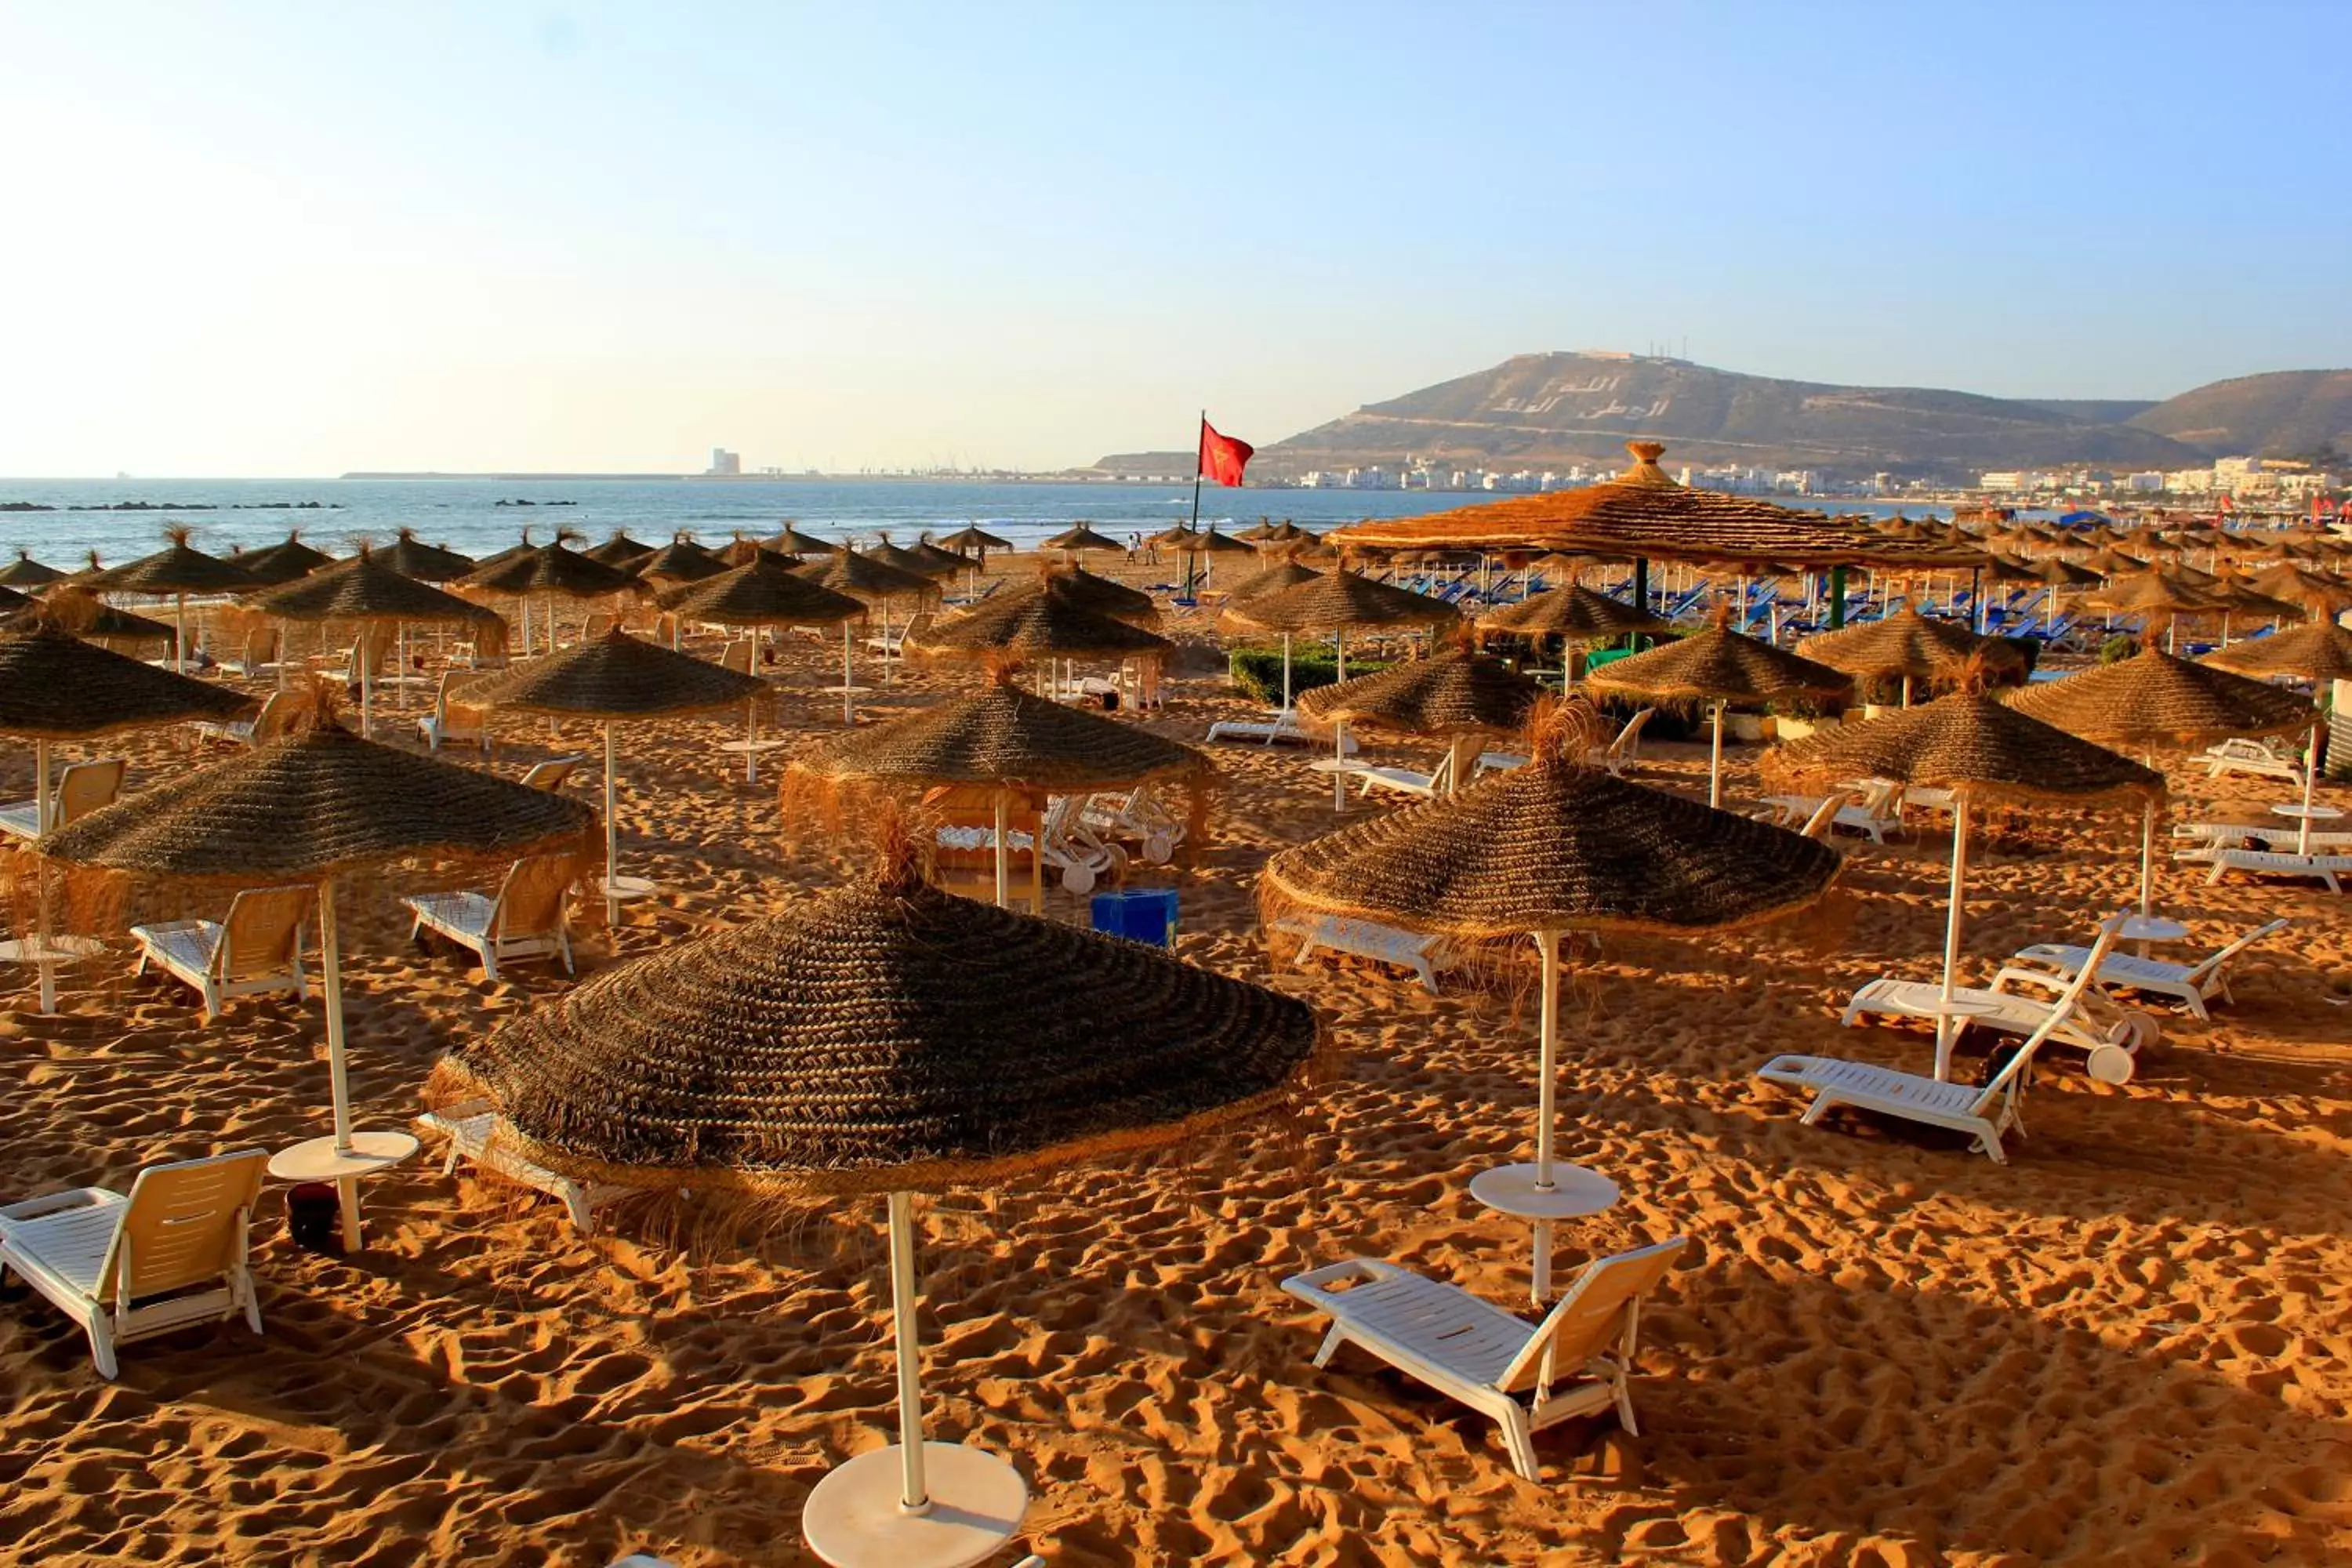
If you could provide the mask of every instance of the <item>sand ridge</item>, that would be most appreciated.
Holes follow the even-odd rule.
[[[1613,1174],[1626,1201],[1561,1233],[1567,1261],[1676,1233],[1696,1243],[1648,1317],[1634,1438],[1601,1418],[1541,1434],[1542,1483],[1517,1479],[1486,1423],[1349,1350],[1318,1373],[1310,1315],[1275,1287],[1284,1274],[1356,1252],[1405,1262],[1521,1308],[1527,1235],[1469,1201],[1467,1177],[1531,1142],[1533,1030],[1523,999],[1412,982],[1353,961],[1276,967],[1254,929],[1253,875],[1268,853],[1331,826],[1328,784],[1298,752],[1228,746],[1216,843],[1195,868],[1136,875],[1180,888],[1185,957],[1308,998],[1330,1017],[1348,1064],[1291,1143],[1048,1176],[1011,1194],[959,1194],[919,1205],[931,1431],[1006,1454],[1036,1494],[1024,1542],[1052,1563],[1927,1564],[2325,1563],[2352,1548],[2345,1141],[2352,1135],[2352,943],[2339,900],[2287,885],[2206,887],[2200,870],[2166,868],[2160,895],[2202,948],[2277,912],[2297,924],[2236,966],[2236,1002],[2202,1026],[2173,1013],[2130,1086],[2096,1086],[2060,1054],[2036,1078],[2012,1166],[1878,1134],[1799,1127],[1799,1103],[1748,1077],[1775,1050],[1827,1050],[1918,1068],[1929,1047],[1914,1028],[1839,1028],[1843,999],[1873,974],[1934,975],[1943,931],[1944,835],[1856,853],[1834,946],[1791,927],[1685,942],[1612,938],[1577,971],[1563,1030],[1562,1152]],[[689,1565],[803,1563],[799,1505],[827,1468],[894,1431],[879,1202],[814,1206],[744,1254],[684,1253],[625,1205],[605,1236],[581,1237],[553,1204],[419,1160],[368,1187],[374,1245],[346,1261],[293,1251],[268,1199],[255,1258],[268,1339],[200,1328],[126,1348],[118,1384],[96,1378],[78,1330],[14,1283],[0,1302],[0,1562],[594,1564],[643,1549]],[[241,1002],[208,1028],[186,990],[131,979],[120,955],[65,972],[63,1018],[36,1016],[29,990],[0,998],[7,1196],[131,1176],[151,1160],[292,1142],[324,1126],[325,1075],[317,1003]],[[778,908],[850,872],[855,851],[780,824],[771,757],[756,787],[714,747],[734,726],[699,720],[627,728],[619,813],[625,868],[665,885],[608,936],[587,908],[579,938],[588,964]],[[393,895],[449,881],[424,868],[352,883],[344,900],[354,1091],[364,1124],[404,1124],[437,1049],[566,984],[545,965],[518,965],[499,980],[410,945]],[[1968,968],[1979,980],[2022,942],[2079,939],[2135,887],[2137,819],[2044,811],[1996,817],[1971,869]],[[835,731],[838,643],[782,642],[780,717],[797,745]],[[1150,729],[1188,741],[1249,706],[1207,678],[1179,679]],[[499,770],[598,743],[593,728],[501,721]],[[871,716],[908,710],[971,678],[917,668],[867,700]],[[2261,786],[2174,771],[2183,812],[2268,800]],[[1702,747],[1652,744],[1642,780],[1704,788]],[[110,744],[149,780],[188,761],[167,736]],[[1370,742],[1366,755],[1426,766],[1435,748]],[[0,755],[0,790],[29,794],[29,756]],[[1754,797],[1754,749],[1738,749],[1730,796]],[[1082,901],[1055,890],[1048,912],[1083,921]]]

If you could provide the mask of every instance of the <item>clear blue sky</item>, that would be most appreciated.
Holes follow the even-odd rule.
[[[1759,374],[2041,395],[2159,396],[2230,374],[2352,363],[2350,5],[446,5],[18,0],[0,11],[0,142],[10,149],[0,307],[0,474],[312,474],[358,467],[683,468],[725,443],[755,465],[1076,464],[1108,450],[1188,446],[1195,409],[1260,442],[1524,351],[1688,342],[1694,359]]]

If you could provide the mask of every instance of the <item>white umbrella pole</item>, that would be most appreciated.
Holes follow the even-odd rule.
[[[184,591],[175,595],[176,607],[176,626],[174,637],[174,669],[184,674],[189,663],[186,620],[186,595]]]
[[[851,624],[847,619],[842,622],[843,631],[843,703],[842,717],[845,726],[854,726],[853,657]]]
[[[1292,639],[1290,631],[1284,631],[1283,636],[1283,664],[1282,712],[1287,714],[1291,711],[1293,704],[1292,679]]]
[[[1333,774],[1333,808],[1336,814],[1345,812],[1345,774],[1343,768],[1346,754],[1347,731],[1345,719],[1334,719],[1335,747],[1335,765]],[[1335,673],[1338,682],[1345,681],[1344,631],[1335,631]]]
[[[1556,1187],[1554,1180],[1559,982],[1558,972],[1559,933],[1540,931],[1536,935],[1542,972],[1539,1025],[1539,1061],[1538,1149],[1536,1191],[1548,1194]],[[1549,1296],[1553,1232],[1552,1221],[1538,1218],[1534,1225],[1534,1250],[1531,1273],[1533,1300],[1540,1306]]]
[[[901,1449],[901,1510],[909,1513],[926,1513],[931,1506],[926,1482],[921,1398],[917,1288],[911,1215],[911,1194],[896,1191],[888,1195],[891,1283]]]
[[[52,943],[52,911],[47,868],[35,861],[36,872],[38,879],[38,917],[36,936],[41,956],[37,962],[40,1011],[44,1016],[54,1015],[58,1009],[54,966],[48,956]],[[55,804],[50,775],[49,742],[37,739],[35,745],[37,774],[37,822],[40,834],[53,829]]]
[[[608,719],[604,723],[604,803],[605,838],[607,854],[604,874],[608,923],[608,931],[617,927],[619,904],[614,887],[617,855],[615,761],[615,745],[613,722]]]
[[[1725,702],[1719,699],[1714,705],[1712,731],[1709,803],[1710,808],[1719,808],[1721,805],[1721,767],[1722,763]]]
[[[1949,907],[1940,998],[1946,1007],[1953,1001],[1963,921],[1965,884],[1971,802],[1964,792],[1956,796],[1954,811],[1954,833],[1949,890]],[[1951,1014],[1939,1008],[1934,1077],[1939,1081],[1948,1081],[1950,1059],[1956,1035]]]
[[[347,1072],[346,1048],[334,879],[329,876],[320,882],[318,900],[322,964],[322,997],[328,1040],[335,1152],[341,1156],[352,1153],[352,1120]],[[336,1180],[343,1243],[347,1249],[356,1250],[361,1244],[357,1177],[346,1176]]]
[[[1001,789],[994,795],[994,901],[999,908],[1009,908],[1010,855],[1008,838],[1008,795]]]
[[[757,743],[758,740],[756,701],[747,702],[746,784],[757,784]],[[755,661],[758,654],[755,647],[754,655]]]
[[[2303,803],[2304,808],[2298,837],[2297,855],[2307,857],[2311,854],[2310,838],[2313,817],[2314,792],[2320,765],[2320,743],[2321,725],[2315,721],[2305,756],[2306,764]]]
[[[355,646],[355,657],[361,665],[362,737],[372,738],[373,690],[373,649],[366,627],[362,625],[359,640]]]
[[[2140,876],[2139,913],[2144,920],[2150,916],[2152,910],[2152,867],[2157,814],[2157,805],[2152,798],[2147,805],[2144,812]]]

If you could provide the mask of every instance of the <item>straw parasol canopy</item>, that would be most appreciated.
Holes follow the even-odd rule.
[[[1168,782],[1179,783],[1190,795],[1186,841],[1196,846],[1205,838],[1209,797],[1221,776],[1203,752],[1117,721],[1020,690],[1010,684],[1010,668],[998,667],[987,691],[947,701],[865,731],[831,742],[793,763],[782,791],[788,804],[812,796],[835,805],[841,787],[860,783],[919,786],[983,787],[991,791],[994,808],[995,900],[1003,905],[1011,899],[1008,811],[1014,797],[1050,793],[1075,794]],[[1065,883],[1080,892],[1092,884],[1082,873],[1066,873]]]
[[[983,555],[990,549],[1003,551],[1013,548],[1010,542],[987,532],[973,525],[968,526],[937,542],[940,546],[959,553],[976,552]]]
[[[1492,610],[1477,619],[1479,630],[1529,636],[1558,636],[1571,641],[1590,641],[1626,635],[1672,636],[1685,630],[1643,609],[1574,583]]]
[[[2273,599],[2302,606],[2324,616],[2331,616],[2352,603],[2352,584],[2327,574],[2310,570],[2293,562],[2282,562],[2246,577],[2244,586]]]
[[[1053,585],[1054,592],[1068,601],[1097,614],[1148,627],[1159,620],[1159,610],[1149,594],[1074,565],[1049,567],[1041,573],[1041,580]]]
[[[721,567],[717,574],[671,588],[658,596],[656,604],[681,620],[747,628],[796,625],[828,626],[862,618],[866,612],[859,598],[820,585],[782,558],[763,552],[742,567]]]
[[[33,598],[13,588],[0,586],[0,615],[23,609],[34,604]]]
[[[629,569],[640,581],[660,584],[693,584],[717,576],[731,569],[724,560],[681,531],[668,542],[633,563]]]
[[[2145,752],[2159,747],[2199,748],[2231,737],[2254,737],[2299,731],[2313,725],[2318,715],[2310,703],[2279,687],[2176,658],[2151,644],[2135,656],[2009,694],[2011,708],[2100,745]],[[2144,819],[2141,868],[2141,914],[2152,913],[2156,812],[2152,798]]]
[[[1283,559],[1253,574],[1226,589],[1226,603],[1230,605],[1276,593],[1320,577],[1323,574],[1290,559]]]
[[[1540,493],[1420,517],[1359,522],[1328,535],[1334,545],[1615,552],[1637,557],[1699,562],[1788,561],[1806,567],[1832,564],[1972,565],[1982,557],[1969,545],[1891,539],[1858,520],[1834,519],[1753,499],[1680,486],[1657,463],[1665,449],[1660,442],[1628,442],[1633,463],[1614,479],[1585,488]]]
[[[843,1464],[811,1492],[802,1523],[814,1551],[831,1563],[973,1562],[1018,1531],[1027,1489],[1011,1465],[971,1447],[924,1440],[912,1191],[1001,1181],[1078,1160],[1134,1153],[1234,1130],[1293,1104],[1321,1043],[1318,1020],[1303,1004],[1189,965],[1155,950],[974,903],[924,886],[903,854],[874,882],[812,900],[778,918],[687,942],[607,971],[455,1054],[435,1073],[434,1098],[483,1097],[500,1115],[497,1136],[553,1170],[709,1194],[887,1193],[900,1442]]]
[[[656,547],[640,542],[628,536],[625,530],[616,530],[604,542],[583,552],[589,558],[603,563],[627,570],[643,559],[655,553]]]
[[[1439,600],[1381,583],[1349,571],[1334,570],[1285,589],[1227,605],[1220,622],[1227,630],[1314,635],[1372,629],[1400,631],[1442,626],[1459,618],[1454,607]]]
[[[2150,561],[2126,554],[2112,546],[2105,546],[2086,556],[2081,563],[2086,569],[2107,578],[2125,576],[2147,571],[2153,564]]]
[[[1181,550],[1187,545],[1197,542],[1202,536],[1202,532],[1187,523],[1178,523],[1158,533],[1147,537],[1146,542],[1152,547]]]
[[[792,521],[786,521],[778,535],[765,542],[763,547],[782,555],[800,557],[822,556],[839,547],[836,542],[802,531]]]
[[[831,549],[826,555],[798,569],[803,579],[872,605],[900,597],[920,599],[939,595],[939,584],[924,574],[908,572],[843,546]]]
[[[539,594],[583,599],[603,597],[630,590],[634,582],[628,573],[570,548],[562,538],[544,545],[526,548],[485,564],[460,581],[459,586],[517,597]]]
[[[2293,676],[2310,680],[2352,680],[2352,630],[2333,621],[2314,621],[2262,637],[2242,641],[2206,656],[2201,662],[2251,677]]]
[[[969,563],[949,552],[940,552],[946,557],[945,563],[912,549],[903,548],[885,542],[866,552],[868,559],[919,577],[936,578],[944,574],[963,570]]]
[[[1909,604],[1885,616],[1799,640],[1798,654],[1861,680],[1901,679],[1907,701],[1911,682],[1949,677],[1979,655],[1990,665],[2014,670],[2023,668],[2023,655],[2000,639],[1977,635],[1958,623],[1928,618]]]
[[[1653,703],[1712,705],[1713,730],[1708,804],[1721,805],[1723,716],[1728,702],[1801,699],[1836,700],[1849,695],[1853,682],[1844,672],[1734,631],[1719,624],[1588,672],[1583,684],[1593,694],[1624,696]]]
[[[283,619],[305,622],[400,623],[459,625],[499,620],[491,609],[401,574],[388,563],[387,554],[362,548],[358,555],[297,580],[246,596],[247,607]]]
[[[467,702],[545,715],[592,719],[603,723],[604,742],[605,895],[608,922],[617,923],[619,900],[656,890],[652,883],[618,877],[614,722],[709,712],[768,698],[771,689],[761,679],[629,637],[616,628],[602,637],[520,665],[467,686],[463,696]]]
[[[1979,800],[2149,806],[2162,800],[2165,785],[2162,774],[1974,691],[1962,689],[1919,707],[1900,710],[1860,724],[1846,724],[1776,750],[1765,758],[1766,777],[1802,787],[1837,787],[1857,777],[1953,791],[1954,833],[1941,1003],[1948,1010],[1955,990],[1962,928],[1970,818]],[[1954,1033],[1949,1011],[1938,1015],[1936,1078],[1947,1078]]]
[[[1550,1222],[1539,1215],[1554,1189],[1559,936],[1573,931],[1667,932],[1735,928],[1793,912],[1815,902],[1831,886],[1842,861],[1834,850],[1811,838],[1621,781],[1579,762],[1596,717],[1586,707],[1547,702],[1531,725],[1531,762],[1474,784],[1451,799],[1375,816],[1272,857],[1260,877],[1261,921],[1271,929],[1289,910],[1358,917],[1480,944],[1534,936],[1541,981],[1537,1161],[1481,1174],[1472,1191],[1487,1202],[1507,1194],[1511,1211],[1536,1215],[1535,1297],[1541,1302],[1549,1289]]]
[[[581,803],[483,773],[371,742],[333,724],[328,693],[320,689],[308,724],[248,753],[176,777],[46,835],[35,847],[40,855],[70,867],[142,879],[240,888],[316,881],[335,1130],[320,1152],[341,1191],[345,1246],[358,1246],[357,1174],[415,1151],[415,1139],[396,1132],[354,1133],[349,1100],[334,878],[413,858],[469,861],[505,860],[544,851],[592,853],[593,814]]]
[[[1316,721],[1367,723],[1415,734],[1446,737],[1451,743],[1451,773],[1456,788],[1465,783],[1475,755],[1475,735],[1517,731],[1524,727],[1544,690],[1538,683],[1493,657],[1468,650],[1408,662],[1307,692],[1297,700],[1300,712]]]
[[[1992,574],[1995,580],[2037,581],[2054,587],[2094,587],[2105,581],[2098,573],[2086,567],[2074,565],[2054,554],[2023,561],[2012,561],[1996,557]]]
[[[298,529],[278,544],[248,553],[240,552],[233,554],[228,563],[242,571],[253,584],[272,585],[291,582],[332,563],[334,558],[302,542]]]
[[[1038,547],[1042,550],[1056,550],[1073,553],[1089,552],[1125,553],[1127,547],[1097,531],[1088,522],[1080,522],[1047,540]]]
[[[86,584],[97,591],[173,597],[188,594],[233,594],[251,590],[255,582],[239,565],[193,549],[187,542],[191,531],[182,525],[168,529],[165,549],[86,578]]]
[[[22,627],[0,635],[0,733],[42,742],[88,739],[121,731],[186,721],[228,721],[251,710],[257,702],[249,696],[115,653],[75,637],[62,627],[58,615],[36,613]]]
[[[1188,531],[1189,537],[1178,542],[1180,548],[1188,554],[1210,555],[1221,553],[1251,555],[1256,553],[1249,544],[1234,537],[1224,534],[1213,528]]]
[[[908,554],[930,563],[929,575],[944,576],[966,570],[972,564],[970,561],[952,551],[945,549],[926,541],[919,540],[905,549]]]
[[[40,603],[20,608],[0,622],[0,631],[22,630],[38,623],[51,609],[63,612],[62,621],[76,636],[97,642],[147,642],[173,640],[176,634],[172,626],[106,605],[90,596],[78,584],[68,584],[46,595]]]
[[[33,559],[28,549],[20,548],[15,560],[0,569],[0,585],[19,589],[45,587],[64,579],[66,574]]]
[[[907,648],[926,657],[971,659],[1008,654],[1019,658],[1121,658],[1132,656],[1161,657],[1172,653],[1176,645],[1152,632],[1087,608],[1055,579],[1049,578],[1033,586],[993,595],[972,609],[908,637]]]
[[[403,575],[424,583],[439,584],[457,581],[472,573],[478,565],[473,559],[440,546],[427,544],[416,539],[413,529],[404,527],[399,530],[393,544],[381,552],[383,563]]]

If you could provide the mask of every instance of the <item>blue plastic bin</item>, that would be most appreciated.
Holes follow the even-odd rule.
[[[1096,894],[1091,900],[1091,919],[1094,931],[1154,945],[1172,948],[1178,926],[1178,895],[1174,889],[1140,889]]]

